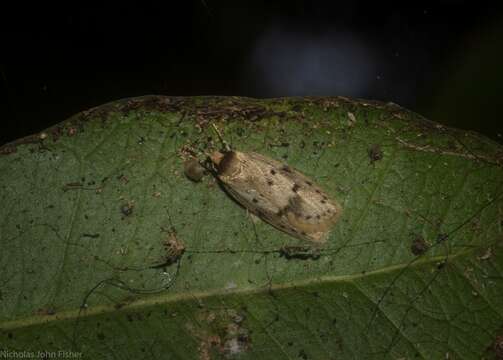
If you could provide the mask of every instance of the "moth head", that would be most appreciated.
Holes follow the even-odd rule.
[[[217,175],[222,176],[232,176],[240,171],[239,164],[238,156],[237,152],[233,151],[219,152],[221,151],[215,151],[210,155],[210,159],[216,169]]]

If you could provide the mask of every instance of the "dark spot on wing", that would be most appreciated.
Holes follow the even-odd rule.
[[[321,194],[320,190],[318,189],[316,189],[315,192],[319,194]]]
[[[312,182],[308,181],[306,181],[306,183],[308,186],[312,186],[313,185]]]
[[[272,186],[274,184],[273,181],[269,180],[267,180],[267,184],[270,186]]]
[[[319,219],[322,217],[318,214],[317,216],[316,214],[316,218]]]
[[[309,215],[304,218],[307,220],[309,220],[313,217]]]
[[[296,193],[300,188],[301,187],[297,184],[294,184],[292,188],[292,191]]]
[[[291,173],[291,168],[289,166],[285,165],[282,167],[282,170],[288,173]]]
[[[301,232],[301,235],[306,236],[307,234],[305,232]]]
[[[321,200],[322,205],[323,204],[326,204],[326,200],[322,199],[324,200]]]
[[[254,203],[258,203],[258,200],[255,198],[253,198],[252,201]]]
[[[271,175],[275,175],[276,173],[277,172],[273,169],[270,170]]]

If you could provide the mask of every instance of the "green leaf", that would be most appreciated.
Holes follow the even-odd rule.
[[[395,105],[342,98],[294,98],[263,100],[229,97],[176,98],[149,96],[114,102],[83,112],[48,130],[0,148],[0,262],[0,357],[27,353],[93,359],[383,359],[467,359],[496,358],[503,349],[503,296],[503,148],[480,135],[443,127]],[[308,246],[261,221],[256,222],[223,191],[211,175],[197,183],[186,179],[182,168],[191,151],[202,156],[221,147],[210,125],[215,124],[231,147],[244,151],[255,151],[293,166],[312,178],[342,205],[343,212],[320,256],[287,256],[280,250],[286,246]],[[185,252],[172,252],[172,242],[185,246]]]

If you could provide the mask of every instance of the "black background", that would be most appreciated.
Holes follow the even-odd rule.
[[[159,5],[126,5],[77,8],[62,4],[50,9],[26,4],[20,9],[3,9],[1,25],[2,47],[0,116],[2,123],[0,144],[34,133],[59,122],[75,113],[115,99],[150,94],[185,96],[198,95],[235,95],[261,98],[300,95],[341,95],[395,102],[434,120],[451,126],[481,132],[501,143],[503,130],[499,109],[503,102],[503,10],[499,2],[451,1],[388,2],[378,1],[234,1],[195,0],[174,2],[167,1]]]

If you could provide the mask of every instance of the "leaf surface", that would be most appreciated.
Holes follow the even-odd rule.
[[[465,359],[496,358],[503,333],[503,148],[480,135],[443,127],[395,105],[342,98],[293,98],[264,100],[230,97],[177,98],[149,96],[116,101],[81,113],[48,130],[0,148],[0,262],[0,351],[80,354],[88,359],[219,359]],[[241,151],[254,151],[284,162],[312,177],[344,210],[320,256],[284,256],[284,246],[310,246],[260,221],[255,221],[223,191],[211,175],[196,184],[185,177],[182,164],[193,153],[201,156],[221,147],[210,125],[215,124],[226,141]],[[169,253],[170,240],[184,245],[186,251],[178,257]],[[161,266],[171,255],[172,264]]]

